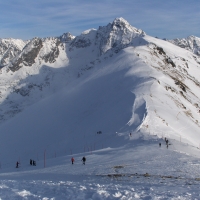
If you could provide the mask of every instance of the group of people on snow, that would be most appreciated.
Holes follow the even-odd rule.
[[[86,157],[84,156],[81,161],[82,161],[83,165],[85,165],[86,159]],[[72,166],[74,164],[75,160],[72,156],[71,160]]]
[[[167,138],[165,137],[166,146],[168,149],[169,142]],[[161,143],[159,143],[159,147],[161,147]]]
[[[36,161],[35,161],[31,159],[30,160],[30,165],[36,166]],[[86,161],[86,157],[84,156],[81,161],[82,161],[82,164],[85,165]],[[71,160],[72,166],[74,164],[75,160],[72,156]],[[19,164],[20,164],[17,160],[16,164],[16,168],[19,168]]]
[[[31,159],[30,160],[30,165],[36,166],[36,161],[35,161]]]
[[[36,166],[36,161],[31,159],[30,160],[30,165]],[[20,161],[19,163],[17,160],[16,164],[16,168],[19,168]]]

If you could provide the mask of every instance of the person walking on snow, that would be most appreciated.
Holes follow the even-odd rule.
[[[17,160],[16,164],[16,168],[20,167],[19,166],[19,162]]]
[[[72,157],[71,160],[72,164],[74,164],[75,159]]]
[[[84,156],[82,159],[84,165],[85,165],[86,159]]]

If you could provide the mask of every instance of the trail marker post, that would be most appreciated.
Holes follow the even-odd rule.
[[[46,150],[44,150],[44,169],[46,166]]]

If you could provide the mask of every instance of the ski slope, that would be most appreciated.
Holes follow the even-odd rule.
[[[21,62],[34,48],[39,52],[31,66],[25,65],[23,61],[19,66],[12,64],[19,71],[9,70],[5,67],[1,71],[1,101],[0,116],[1,120],[0,129],[0,199],[7,199],[198,199],[199,176],[200,118],[200,101],[199,86],[200,60],[198,56],[171,43],[148,36],[143,31],[132,28],[124,19],[120,18],[105,27],[101,27],[97,30],[91,29],[74,38],[68,43],[56,46],[59,38],[47,39],[43,40],[36,38],[21,53],[16,59]],[[35,160],[38,166],[29,166],[29,159]],[[167,149],[164,141],[165,136],[171,143]],[[81,160],[84,155],[87,159],[86,166],[82,165]],[[75,159],[75,163],[72,167],[70,161],[72,155]],[[49,56],[54,49],[54,63]],[[47,64],[40,58],[45,58],[53,62]],[[20,167],[16,169],[15,164],[18,160]],[[109,36],[106,44],[104,35]],[[35,43],[39,44],[39,51],[36,47]],[[97,134],[100,130],[103,134]],[[162,143],[160,149],[158,143]]]
[[[164,141],[154,136],[146,136],[139,134],[133,138],[123,134],[123,135],[113,136],[113,141],[117,136],[122,140],[126,139],[126,144],[117,148],[104,148],[100,150],[47,159],[45,169],[43,160],[37,160],[37,166],[31,166],[27,163],[22,163],[19,169],[1,169],[0,194],[0,199],[80,199],[125,199],[199,199],[199,175],[200,171],[199,164],[199,150],[195,148],[185,144],[170,140],[170,144],[167,149]],[[81,158],[86,155],[86,165],[82,165]],[[73,166],[70,160],[72,155],[76,160]],[[161,142],[161,147],[157,144]]]
[[[157,134],[158,126],[163,126],[162,122],[157,121],[157,126],[151,125],[150,131],[140,128],[147,118],[151,110],[149,104],[155,101],[148,102],[147,100],[155,80],[149,74],[158,73],[149,67],[136,56],[132,48],[127,48],[116,56],[67,85],[67,87],[31,106],[13,118],[0,125],[2,139],[0,144],[1,152],[1,195],[1,199],[122,199],[198,199],[199,177],[199,149],[185,142],[169,138],[170,144],[167,150],[163,137],[167,137],[164,131]],[[35,159],[38,166],[29,166],[29,159]],[[84,155],[87,159],[86,166],[82,165],[81,160]],[[72,155],[75,159],[75,163],[72,167],[70,161]],[[15,161],[20,161],[20,168],[15,168]],[[157,112],[164,112],[157,107]],[[97,131],[102,131],[102,134],[97,134]],[[163,145],[159,148],[160,141]],[[131,131],[132,137],[128,136]]]

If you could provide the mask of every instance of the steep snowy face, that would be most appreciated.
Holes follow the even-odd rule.
[[[186,38],[178,39],[179,38],[172,40],[170,40],[168,41],[180,47],[188,50],[199,56],[200,56],[200,38],[199,38],[195,36],[190,36]]]
[[[9,38],[11,39],[0,39],[0,66],[2,67],[6,65],[14,58],[19,54],[20,54],[22,50],[28,41],[24,41],[19,39],[15,39]]]
[[[167,137],[195,145],[197,147],[199,147],[200,134],[198,134],[200,126],[200,96],[199,92],[200,88],[200,82],[199,78],[200,70],[200,58],[196,55],[169,43],[149,36],[145,36],[145,40],[149,42],[147,45],[136,47],[134,50],[137,54],[147,65],[149,67],[153,69],[149,74],[154,80],[150,88],[149,93],[145,93],[141,90],[137,92],[144,97],[147,105],[147,115],[141,127],[143,131],[149,132],[152,134],[156,134],[162,137]]]

